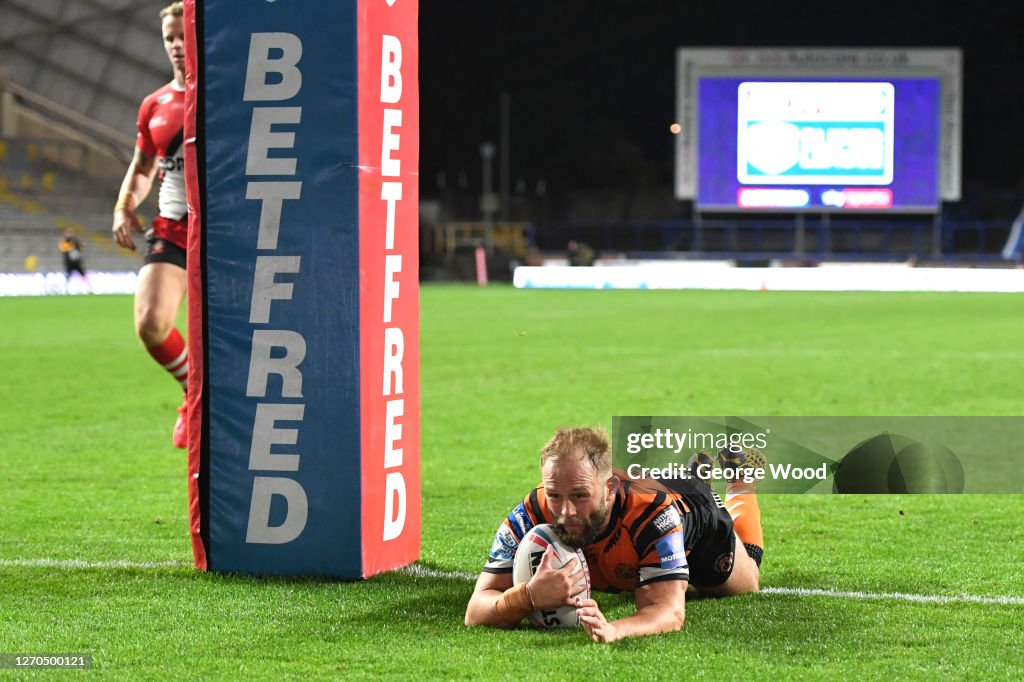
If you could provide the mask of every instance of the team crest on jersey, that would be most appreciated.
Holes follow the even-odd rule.
[[[681,524],[681,520],[678,512],[674,506],[667,508],[656,517],[653,522],[658,531],[662,533],[667,533]]]
[[[504,561],[513,559],[518,542],[510,529],[503,525],[499,528],[489,553],[490,560]]]
[[[616,575],[621,579],[625,581],[633,581],[638,577],[638,573],[636,569],[624,563],[618,563],[615,569]]]
[[[165,104],[169,102],[173,99],[174,95],[171,93],[166,93],[158,97],[157,102],[159,104]]]
[[[714,564],[716,572],[724,574],[728,573],[732,570],[734,562],[734,552],[727,552],[718,556]]]

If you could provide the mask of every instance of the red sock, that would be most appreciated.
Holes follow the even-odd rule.
[[[147,346],[146,349],[152,357],[178,381],[183,390],[187,389],[187,379],[188,365],[187,348],[184,340],[177,328],[172,328],[170,334],[161,344],[154,346]]]

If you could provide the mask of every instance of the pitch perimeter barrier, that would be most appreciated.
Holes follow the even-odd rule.
[[[737,267],[727,261],[667,260],[629,261],[599,260],[594,267],[574,267],[566,265],[524,266],[515,269],[512,282],[516,288],[749,290],[792,291],[877,291],[900,292],[994,292],[1011,293],[1024,292],[1024,270],[1017,268],[972,268],[914,267],[907,264],[889,263],[828,263],[813,267]]]
[[[418,165],[417,0],[341,0],[317,3],[186,0],[187,116],[185,136],[190,228],[188,251],[189,389],[188,393],[190,522],[195,563],[199,569],[256,574],[364,577],[417,560],[420,548],[418,244]]]

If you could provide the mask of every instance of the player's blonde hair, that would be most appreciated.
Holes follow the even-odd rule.
[[[160,15],[161,20],[164,18],[169,16],[174,17],[183,17],[184,12],[183,7],[183,2],[179,1],[175,1],[161,10]]]
[[[609,476],[612,472],[612,456],[610,438],[602,427],[575,427],[558,429],[540,452],[540,463],[542,467],[549,461],[558,462],[568,458],[587,458],[600,476]]]

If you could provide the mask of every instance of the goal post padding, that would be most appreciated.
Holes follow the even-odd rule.
[[[417,560],[420,549],[418,234],[418,165],[417,0],[334,0],[330,2],[186,0],[186,172],[189,207],[188,280],[189,353],[188,428],[189,515],[195,564],[202,570],[256,574],[364,577]]]

